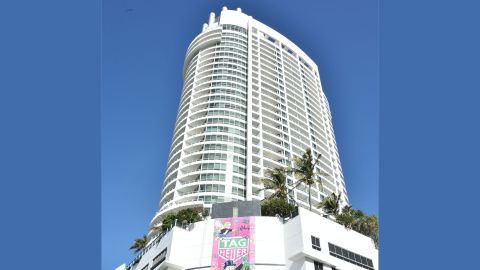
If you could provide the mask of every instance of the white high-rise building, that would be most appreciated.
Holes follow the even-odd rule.
[[[212,203],[242,200],[262,200],[270,191],[263,191],[262,179],[268,168],[291,166],[293,156],[300,156],[310,147],[315,155],[322,155],[316,171],[329,174],[323,179],[323,189],[318,185],[313,186],[311,196],[313,206],[333,192],[342,194],[342,205],[349,204],[332,125],[332,117],[327,99],[322,89],[317,65],[298,46],[278,32],[245,14],[240,9],[230,10],[224,7],[219,16],[211,13],[208,22],[203,25],[203,30],[191,43],[186,53],[183,71],[184,83],[165,176],[159,210],[151,222],[154,226],[165,213],[189,207],[202,206],[209,209]],[[308,207],[308,192],[305,186],[293,190],[293,197],[300,206]],[[293,175],[288,180],[290,184],[296,183]]]
[[[119,266],[116,270],[231,270],[235,269],[278,270],[378,270],[378,252],[372,239],[335,222],[331,217],[320,215],[301,208],[284,218],[261,215],[260,204],[253,201],[265,198],[269,191],[263,191],[262,181],[268,168],[291,166],[293,156],[300,156],[310,147],[315,155],[322,154],[317,170],[329,174],[323,180],[323,191],[317,184],[311,193],[314,206],[332,192],[342,193],[342,205],[348,204],[348,200],[335,141],[328,102],[322,90],[317,66],[302,50],[276,31],[237,10],[228,10],[224,8],[218,18],[211,12],[208,24],[204,24],[202,33],[195,38],[188,48],[183,71],[184,83],[159,209],[150,225],[159,225],[164,214],[182,209],[200,206],[211,210],[213,202],[250,201],[214,204],[212,214],[195,223],[177,220],[161,231],[151,230],[145,247],[130,263]],[[308,191],[304,188],[292,190],[292,195],[298,205],[308,208]],[[293,185],[296,180],[293,175],[287,180]]]

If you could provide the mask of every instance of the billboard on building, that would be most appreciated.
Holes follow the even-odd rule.
[[[253,266],[255,263],[255,217],[243,217],[221,218],[215,219],[215,223],[212,254],[211,270],[253,270]]]

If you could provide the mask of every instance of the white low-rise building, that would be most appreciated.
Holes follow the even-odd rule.
[[[348,229],[334,221],[299,207],[299,212],[297,216],[287,220],[281,218],[261,216],[249,217],[255,221],[252,225],[254,233],[250,236],[254,241],[254,252],[251,254],[255,260],[250,269],[263,270],[315,270],[320,269],[329,270],[333,269],[342,270],[378,269],[378,251],[370,238]],[[214,246],[216,232],[215,227],[218,219],[209,219],[192,224],[185,228],[175,227],[166,233],[152,239],[147,247],[135,264],[121,266],[115,270],[175,270],[212,269],[212,257],[218,253]],[[240,259],[233,261],[236,267],[227,269],[240,269]]]

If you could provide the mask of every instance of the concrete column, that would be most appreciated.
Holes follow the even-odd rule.
[[[208,25],[211,26],[214,24],[215,18],[215,13],[211,12],[209,18],[209,20]]]

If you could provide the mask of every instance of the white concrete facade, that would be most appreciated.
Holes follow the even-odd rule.
[[[299,215],[287,221],[274,217],[255,217],[255,262],[254,269],[259,270],[317,270],[314,264],[322,264],[324,270],[344,270],[378,269],[378,252],[371,239],[354,231],[345,229],[342,225],[304,209],[300,208]],[[192,224],[186,229],[175,227],[162,237],[152,239],[146,251],[136,265],[130,265],[129,270],[171,270],[210,269],[214,231],[214,220],[210,219]],[[372,261],[366,263],[370,267],[362,267],[351,262],[332,256],[328,244],[333,244]],[[163,250],[165,254],[164,259],[159,265],[154,265],[154,260]],[[319,249],[313,249],[311,236],[319,238]],[[115,270],[126,270],[127,266],[123,265]]]
[[[187,49],[183,71],[184,83],[158,211],[152,220],[151,225],[159,224],[164,213],[194,206],[200,206],[209,209],[213,203],[237,200],[262,200],[270,191],[261,191],[266,169],[291,165],[292,158],[300,155],[310,147],[315,155],[323,154],[317,169],[328,174],[323,180],[323,189],[317,184],[312,189],[312,205],[316,205],[326,196],[333,192],[342,194],[342,206],[349,203],[333,129],[329,105],[321,85],[318,68],[314,62],[296,45],[278,32],[238,10],[229,10],[225,7],[217,17],[212,12],[200,35],[195,38]],[[303,207],[308,207],[308,193],[304,186],[291,192],[297,203]],[[297,181],[292,175],[289,179],[290,185]]]

